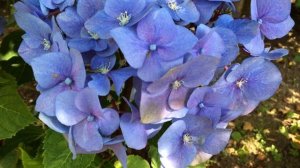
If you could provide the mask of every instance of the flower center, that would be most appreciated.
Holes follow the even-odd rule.
[[[110,70],[110,61],[107,65],[103,65],[96,70],[97,73],[100,73],[104,75],[108,73]]]
[[[99,40],[100,38],[98,34],[90,31],[88,31],[88,34],[95,40]]]
[[[199,106],[200,108],[204,108],[205,107],[204,103],[200,103]]]
[[[129,22],[131,18],[131,14],[127,14],[129,13],[126,11],[125,12],[120,14],[117,18],[119,20],[119,24],[120,26],[124,26],[129,23]]]
[[[64,82],[66,85],[71,85],[73,81],[71,80],[73,79],[67,78],[66,78]]]
[[[157,45],[155,44],[151,44],[149,47],[150,51],[156,51],[157,49]]]
[[[49,40],[45,39],[43,39],[42,44],[44,48],[45,51],[49,50],[51,48],[51,44]]]
[[[174,83],[173,81],[172,88],[176,90],[182,86],[183,82],[183,81],[176,80]]]
[[[264,23],[263,22],[263,20],[262,19],[258,19],[257,23],[258,22],[260,24]]]
[[[243,79],[241,79],[237,81],[236,80],[236,85],[238,88],[242,88],[243,87],[246,82],[247,84],[247,80],[242,78]]]
[[[176,0],[170,0],[167,4],[170,9],[174,11],[176,11],[182,8],[177,4]]]
[[[183,141],[185,144],[189,144],[193,142],[193,140],[192,136],[189,136],[191,135],[187,133],[183,135]]]
[[[90,122],[94,121],[95,117],[93,115],[89,115],[87,118],[87,121]]]

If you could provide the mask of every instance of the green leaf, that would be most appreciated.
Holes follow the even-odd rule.
[[[161,165],[160,158],[158,151],[158,149],[154,146],[150,146],[150,148],[148,152],[148,156],[150,157],[151,161],[151,167],[154,168],[160,168]]]
[[[129,155],[127,158],[127,168],[150,168],[150,166],[148,162],[141,157],[136,155]],[[116,161],[114,165],[115,168],[122,168],[120,161]],[[105,166],[104,168],[106,168]]]
[[[16,168],[17,166],[18,161],[19,157],[19,153],[18,150],[12,150],[2,157],[0,157],[0,168]]]
[[[21,156],[22,164],[24,168],[41,168],[43,167],[42,163],[42,159],[41,157],[37,157],[32,159],[24,149],[20,148],[19,148],[21,152]]]
[[[43,154],[44,158],[43,162],[44,168],[86,168],[90,166],[94,160],[95,156],[95,155],[88,154],[90,155],[77,155],[76,159],[74,161],[72,158],[72,154],[68,147],[67,140],[62,136],[64,135],[55,132],[51,130],[48,130],[45,137],[44,144],[44,152]]]
[[[0,140],[3,139],[9,138],[13,136],[19,131],[22,129],[35,121],[35,119],[33,115],[28,109],[19,95],[17,91],[17,86],[15,81],[14,78],[0,70],[0,125]]]
[[[21,144],[22,144],[27,147],[31,147],[32,151],[31,154],[35,154],[37,153],[37,149],[40,145],[44,135],[44,130],[39,126],[38,126],[31,125],[20,131],[13,137],[9,139],[6,139],[0,149],[0,158],[5,156],[8,153],[15,149]]]
[[[242,136],[240,132],[234,131],[231,136],[233,139],[233,140],[238,141],[240,141],[242,138]]]

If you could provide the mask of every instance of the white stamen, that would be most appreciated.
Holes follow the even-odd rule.
[[[51,48],[51,44],[49,40],[45,39],[43,39],[42,44],[44,48],[45,51],[49,50]]]
[[[173,81],[172,88],[176,90],[182,86],[183,82],[183,81],[176,80],[174,83]]]
[[[246,80],[242,78],[243,79],[241,79],[236,82],[236,86],[239,88],[242,88],[245,83],[247,83],[247,80]]]
[[[192,135],[191,137],[190,134],[187,133],[183,135],[183,142],[186,144],[194,142],[193,141]]]
[[[120,26],[124,26],[129,23],[129,22],[131,18],[131,14],[127,14],[129,13],[126,11],[125,12],[120,14],[117,18],[119,20],[119,24]]]
[[[110,61],[107,65],[103,65],[103,66],[98,68],[96,71],[97,72],[105,75],[106,74],[110,71]]]
[[[176,1],[177,0],[170,0],[167,4],[168,6],[171,10],[176,11],[182,8],[181,7],[181,6],[178,5]]]
[[[88,31],[88,34],[95,40],[99,40],[100,38],[98,34],[90,31]]]

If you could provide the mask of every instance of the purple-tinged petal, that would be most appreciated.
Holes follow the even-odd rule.
[[[197,150],[195,146],[193,145],[187,144],[183,144],[179,147],[181,148],[175,152],[167,157],[161,157],[161,161],[162,165],[166,168],[172,167],[173,168],[183,168],[188,167],[195,157],[197,153]]]
[[[136,70],[130,67],[126,67],[118,70],[112,71],[111,71],[109,75],[112,80],[115,87],[115,90],[118,95],[120,95],[122,91],[122,88],[124,84],[130,77],[135,76],[136,76]]]
[[[88,152],[97,151],[102,149],[103,145],[103,140],[98,130],[98,124],[95,122],[90,122],[86,120],[83,120],[83,121],[73,127],[73,132],[74,140],[77,145],[82,148]]]
[[[111,88],[110,82],[108,76],[101,74],[92,74],[91,76],[92,80],[88,82],[88,87],[95,90],[97,94],[101,96],[105,96],[108,95],[109,92]]]
[[[264,51],[265,46],[263,38],[261,34],[262,33],[258,33],[249,43],[244,44],[244,46],[249,53],[250,51],[250,53],[255,55],[260,54]]]
[[[128,147],[138,150],[145,148],[147,144],[147,136],[145,126],[138,120],[132,120],[131,114],[129,113],[127,113],[122,115],[120,123],[121,130],[124,137],[126,143]]]
[[[214,12],[218,7],[221,3],[222,2],[213,2],[205,0],[199,0],[195,1],[195,4],[197,8],[200,13],[200,17],[198,22],[205,24],[209,21],[212,16]]]
[[[65,91],[57,96],[55,104],[56,109],[55,110],[56,115],[58,120],[63,124],[68,126],[72,126],[77,124],[86,118],[89,114],[86,112],[82,112],[77,109],[75,105],[75,97],[77,96],[77,92],[73,91]]]
[[[127,168],[127,158],[126,149],[122,143],[117,143],[119,144],[107,145],[107,148],[111,149],[117,157],[118,159],[121,163],[123,167],[123,168]]]
[[[274,23],[282,22],[283,20],[287,19],[290,14],[291,10],[291,4],[290,0],[262,0],[264,1],[258,0],[252,0],[251,7],[254,7],[255,3],[256,4],[258,19],[263,19],[263,21],[266,21]]]
[[[291,17],[288,17],[287,19],[279,23],[263,22],[265,23],[261,25],[261,30],[264,35],[269,39],[272,40],[272,39],[281,38],[286,35],[287,35],[290,30],[294,27],[295,23]]]
[[[74,85],[76,89],[82,89],[84,87],[86,78],[86,73],[84,64],[83,59],[81,53],[74,49],[70,49],[70,55],[72,59],[72,71],[71,73],[73,81],[73,87]]]
[[[184,66],[188,68],[185,68],[186,76],[182,79],[184,83],[182,84],[185,86],[191,88],[193,88],[200,85],[208,85],[211,81],[215,73],[217,67],[219,63],[220,59],[215,57],[200,55],[187,62]]]
[[[254,56],[263,57],[264,59],[271,60],[276,60],[288,55],[289,51],[290,50],[284,49],[276,49],[271,51],[267,51],[265,50],[262,54],[256,55],[252,55]]]
[[[51,33],[51,29],[49,25],[37,17],[28,13],[21,12],[17,12],[16,11],[15,16],[16,21],[21,28],[27,33],[31,35],[35,35],[46,38],[47,36],[48,38]],[[34,25],[31,23],[35,23]]]
[[[43,113],[51,117],[54,116],[55,116],[55,102],[57,95],[58,95],[64,91],[66,90],[70,90],[64,85],[61,84],[57,86],[48,90],[42,92],[38,98],[36,102],[35,110],[39,112]]]
[[[100,70],[102,73],[104,75],[110,71],[112,70],[115,65],[116,61],[116,56],[114,55],[108,57],[104,57],[100,56],[96,55],[98,56],[94,56],[91,61],[91,68],[94,70]],[[103,72],[101,71],[103,68]]]
[[[103,112],[100,114],[94,114],[97,116],[97,120],[101,134],[106,135],[110,135],[115,131],[117,130],[119,126],[120,120],[118,113],[113,109],[109,108],[107,108],[100,110]]]
[[[207,136],[212,130],[212,121],[208,118],[201,116],[189,115],[188,113],[182,120],[185,122],[186,126],[187,133],[192,136],[198,137],[199,136]]]
[[[102,111],[101,110],[101,108],[97,93],[93,89],[85,88],[79,92],[75,98],[75,105],[79,110],[88,114],[93,114],[96,112]]]
[[[165,132],[161,137],[158,142],[158,148],[159,154],[163,157],[167,157],[179,151],[180,151],[181,147],[183,144],[183,135],[186,129],[186,125],[185,122],[180,120],[173,123]]]
[[[144,42],[138,39],[137,35],[135,33],[132,29],[124,28],[117,28],[113,30],[112,29],[111,34],[112,36],[119,46],[123,53],[128,63],[134,68],[138,68],[142,67],[146,58],[148,51],[147,44]]]
[[[143,105],[141,106],[140,107],[141,122],[146,124],[149,123],[154,123],[159,122],[166,117],[170,113],[167,108],[167,100],[169,95],[169,91],[168,90],[164,92],[163,92],[158,95],[151,95],[143,91],[141,97],[141,102],[139,102]]]
[[[84,25],[84,21],[82,19],[77,13],[75,8],[67,8],[64,12],[60,13],[57,17],[57,22],[59,26],[62,30],[68,37],[72,37],[72,38],[76,37],[80,37],[80,32]]]
[[[168,100],[168,103],[171,109],[175,110],[179,110],[185,107],[186,102],[188,95],[191,90],[190,89],[183,86],[176,89],[172,89]]]
[[[154,53],[150,55],[152,56],[146,58],[144,63],[143,65],[137,72],[138,77],[144,81],[149,82],[154,81],[160,78],[170,69],[177,65],[181,64],[183,61],[184,60],[180,59],[172,61],[165,62],[167,61],[163,61],[158,58],[160,56],[156,53]]]
[[[115,19],[109,16],[103,11],[99,11],[91,18],[85,22],[85,27],[92,32],[94,32],[98,34],[102,39],[108,39],[111,37],[110,32],[112,30],[115,28],[120,27],[119,22],[118,24],[117,19]]]
[[[68,132],[68,127],[62,124],[58,121],[56,117],[52,117],[48,116],[43,113],[39,113],[39,119],[44,123],[50,128],[55,131],[63,134]]]
[[[204,143],[202,147],[202,150],[206,153],[210,154],[215,155],[221,152],[226,146],[227,145],[230,138],[231,132],[231,130],[223,129],[215,129],[214,132],[207,137],[206,138]]]
[[[51,88],[58,84],[58,83],[63,81],[67,77],[71,74],[72,66],[72,61],[69,55],[57,52],[52,52],[54,53],[48,53],[43,55],[43,56],[35,58],[31,63],[35,78],[38,83],[41,87],[46,89]]]
[[[181,6],[182,9],[180,9],[176,12],[179,17],[183,20],[187,22],[197,22],[199,20],[200,14],[196,7],[196,6],[193,1],[189,0],[184,2],[183,2]]]
[[[115,18],[119,17],[120,14],[126,11],[130,14],[134,16],[141,12],[144,8],[146,5],[146,1],[144,0],[117,0],[119,1],[113,0],[107,0],[105,4],[104,11],[113,18]]]
[[[174,34],[176,31],[176,26],[168,12],[164,9],[159,9],[149,14],[147,17],[140,21],[137,27],[137,33],[139,38],[149,43],[165,44],[170,43],[175,37],[174,38]],[[165,19],[160,19],[163,18]]]
[[[77,5],[77,13],[85,20],[89,19],[91,17],[96,14],[97,11],[103,9],[104,7],[104,0],[78,0]]]
[[[169,43],[168,44],[164,44],[157,49],[158,52],[161,59],[165,61],[171,61],[177,59],[181,57],[185,54],[192,49],[197,42],[198,40],[197,38],[192,32],[185,28],[181,26],[177,26],[177,29],[175,33],[176,34],[174,39]]]

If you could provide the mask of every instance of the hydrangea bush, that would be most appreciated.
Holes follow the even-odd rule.
[[[226,128],[229,122],[254,110],[260,102],[267,100],[276,92],[282,80],[281,73],[271,61],[288,55],[287,49],[272,49],[266,47],[264,41],[283,37],[290,31],[295,22],[290,18],[291,0],[251,0],[251,15],[237,19],[232,16],[236,9],[233,3],[239,0],[68,0],[23,0],[15,3],[15,18],[20,28],[24,30],[23,40],[18,51],[20,55],[32,68],[40,95],[37,99],[35,109],[38,113],[39,119],[52,129],[64,135],[75,160],[77,154],[99,153],[108,149],[112,149],[125,168],[126,166],[126,147],[138,150],[146,148],[148,141],[161,130],[162,134],[157,145],[162,166],[166,168],[182,168],[200,163],[221,152],[226,147],[232,131]],[[236,61],[241,52],[248,56],[242,61]],[[171,125],[166,129],[162,129],[165,122]]]

